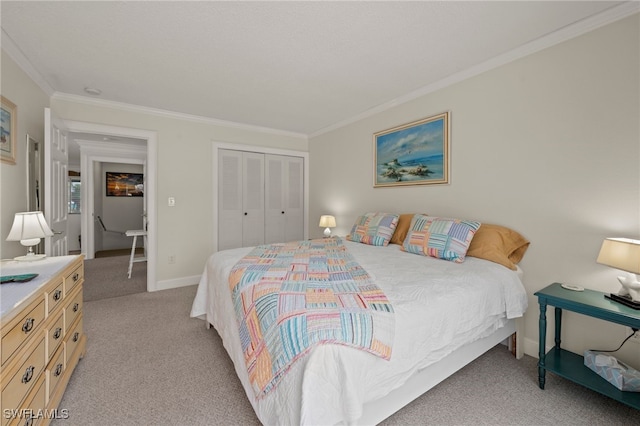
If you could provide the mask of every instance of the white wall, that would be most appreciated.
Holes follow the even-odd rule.
[[[310,139],[310,224],[316,223],[321,214],[335,214],[338,224],[335,233],[346,234],[358,214],[369,211],[416,212],[472,219],[509,226],[531,239],[531,245],[521,265],[525,272],[524,283],[529,295],[529,307],[525,319],[526,353],[537,356],[538,308],[534,292],[555,281],[567,282],[602,291],[618,291],[617,271],[595,263],[603,238],[611,236],[640,237],[640,85],[639,28],[640,14],[620,21],[342,128]],[[451,110],[451,179],[449,185],[373,188],[373,133],[442,112]],[[568,313],[563,324],[564,342],[569,349],[580,352],[586,348],[616,348],[626,335],[624,327]],[[628,343],[623,359],[640,369],[640,345]],[[319,227],[311,227],[311,236],[319,237],[322,231]]]
[[[17,242],[9,242],[5,241],[11,227],[15,213],[25,211],[27,207],[27,196],[26,135],[28,134],[37,141],[44,142],[44,108],[49,106],[49,97],[17,65],[3,49],[1,54],[0,87],[2,95],[15,104],[17,109],[16,165],[0,163],[0,258],[11,258],[26,253],[26,249]]]
[[[157,261],[156,276],[161,288],[188,283],[196,284],[213,249],[212,214],[213,210],[212,183],[214,171],[212,167],[212,141],[304,151],[308,150],[306,137],[287,134],[274,133],[217,124],[213,121],[191,119],[177,115],[162,114],[137,108],[105,104],[87,103],[54,96],[51,101],[52,108],[62,119],[137,129],[157,132],[157,231]],[[175,197],[176,207],[167,207],[167,197]],[[175,263],[168,264],[168,256],[175,256]]]

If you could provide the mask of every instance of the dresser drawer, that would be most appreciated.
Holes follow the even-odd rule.
[[[78,321],[70,332],[67,333],[67,338],[65,341],[66,363],[68,364],[76,349],[81,339],[83,332],[83,318],[84,317],[80,316]]]
[[[40,340],[35,349],[13,375],[5,382],[3,377],[1,401],[3,409],[8,409],[17,408],[38,379],[41,374],[44,370],[46,361],[45,344],[45,335],[41,334]]]
[[[45,306],[44,299],[40,299],[26,314],[20,316],[17,322],[12,325],[6,333],[2,335],[1,353],[2,365],[9,359],[20,346],[25,341],[32,335],[34,335],[40,328],[39,326],[43,321],[45,317]]]
[[[56,353],[55,357],[49,365],[46,372],[48,379],[49,398],[51,397],[56,389],[57,385],[64,373],[65,369],[65,364],[64,349],[61,347],[59,351]]]
[[[48,353],[48,359],[51,359],[54,353],[63,341],[65,336],[64,323],[63,312],[60,312],[58,317],[51,325],[47,331],[48,341],[47,339]]]
[[[56,285],[54,289],[47,293],[47,299],[48,303],[47,304],[48,308],[47,310],[48,314],[51,314],[53,310],[57,307],[62,305],[63,297],[63,281],[64,280],[60,279],[58,284]]]
[[[68,303],[65,307],[65,329],[68,331],[73,324],[75,320],[80,314],[82,310],[83,301],[82,298],[82,293],[81,289],[76,293],[74,293]]]
[[[77,268],[75,268],[72,272],[65,276],[64,280],[65,292],[65,297],[69,295],[72,292],[76,285],[83,281],[84,277],[84,266],[82,262]]]
[[[41,375],[35,384],[33,390],[19,409],[9,409],[9,411],[3,411],[2,416],[2,426],[8,425],[12,426],[37,425],[42,424],[42,418],[34,418],[29,421],[29,417],[37,415],[39,410],[46,406],[46,384],[45,375]]]

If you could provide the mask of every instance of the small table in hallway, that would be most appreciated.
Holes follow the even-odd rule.
[[[132,271],[133,263],[139,262],[143,262],[147,261],[146,253],[147,241],[147,231],[143,230],[127,230],[125,233],[126,236],[133,237],[133,240],[128,269],[128,277],[130,280]],[[144,255],[142,256],[135,257],[135,253],[137,241],[137,236],[142,236],[144,240]]]

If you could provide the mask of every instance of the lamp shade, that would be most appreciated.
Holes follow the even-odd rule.
[[[41,238],[54,235],[49,227],[44,217],[42,212],[38,211],[32,212],[24,212],[16,213],[12,227],[6,240],[9,241],[21,241]]]
[[[603,264],[608,266],[635,274],[640,274],[640,240],[624,238],[606,238],[603,242],[597,259],[597,263]]]
[[[336,227],[336,221],[334,216],[328,215],[322,215],[320,219],[319,226],[319,227],[330,228]]]

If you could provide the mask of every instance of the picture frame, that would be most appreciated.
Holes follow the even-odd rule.
[[[111,197],[144,197],[144,175],[141,173],[107,172],[106,172],[106,196]]]
[[[374,187],[392,187],[396,186],[449,184],[450,120],[450,111],[445,112],[378,132],[373,134],[374,164]]]
[[[0,161],[9,164],[16,165],[16,145],[17,123],[17,106],[12,102],[3,96],[0,96],[1,100],[0,119],[1,126],[0,129]]]

